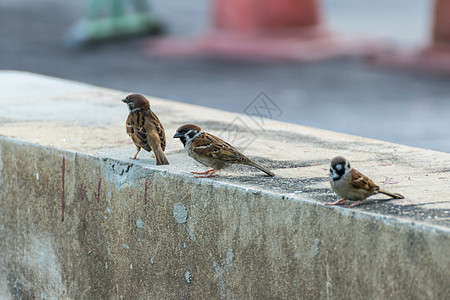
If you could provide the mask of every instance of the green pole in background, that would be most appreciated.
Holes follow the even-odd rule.
[[[69,45],[74,46],[80,46],[88,43],[134,35],[154,34],[158,34],[163,31],[163,27],[160,22],[156,19],[152,13],[147,0],[90,0],[86,16],[78,21],[70,27],[66,34],[66,40]]]

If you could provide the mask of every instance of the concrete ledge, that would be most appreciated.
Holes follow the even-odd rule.
[[[126,93],[26,73],[2,71],[0,75],[0,198],[2,208],[0,212],[0,298],[121,298],[266,299],[330,299],[445,299],[450,293],[450,231],[449,154],[408,147],[268,120],[261,126],[249,117],[160,99],[151,98],[152,107],[163,122],[168,138],[167,156],[172,165],[156,167],[153,158],[145,152],[137,162],[127,159],[135,151],[124,130],[126,107],[119,101]],[[276,177],[268,178],[248,168],[232,168],[216,179],[195,179],[190,176],[189,171],[204,169],[186,157],[180,143],[169,138],[179,123],[195,122],[206,130],[226,138],[225,128],[232,122],[246,140],[256,138],[244,152],[274,170]],[[368,205],[353,209],[323,206],[337,197],[330,190],[327,177],[329,160],[338,153],[347,156],[357,168],[383,186],[407,196],[405,200],[385,201],[381,195]]]

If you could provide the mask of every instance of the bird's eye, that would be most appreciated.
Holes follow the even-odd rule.
[[[333,173],[333,170],[334,169],[330,168],[330,173]]]

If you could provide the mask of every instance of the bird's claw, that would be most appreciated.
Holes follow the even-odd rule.
[[[218,176],[215,174],[216,170],[214,169],[210,169],[208,170],[207,170],[203,172],[191,172],[192,174],[201,175],[203,176],[194,176],[197,178],[206,178]]]
[[[335,205],[341,205],[345,203],[346,199],[342,198],[334,202],[330,203],[329,203],[324,204],[328,206]]]

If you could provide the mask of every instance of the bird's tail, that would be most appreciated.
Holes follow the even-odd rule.
[[[164,153],[161,147],[162,146],[158,144],[154,146],[152,146],[152,148],[156,158],[156,165],[169,165],[169,162]]]
[[[406,198],[402,195],[397,193],[392,193],[381,189],[377,192],[380,193],[381,193],[391,197],[395,199],[402,199]]]
[[[268,175],[272,177],[276,175],[275,174],[266,168],[250,160],[246,163],[249,165],[257,168],[262,171]]]

